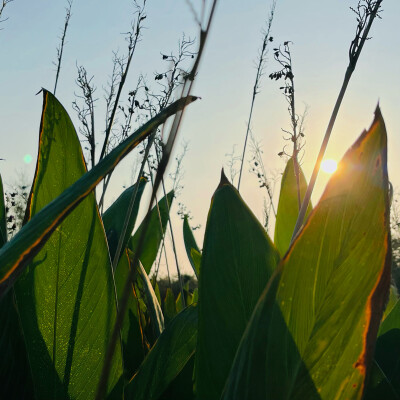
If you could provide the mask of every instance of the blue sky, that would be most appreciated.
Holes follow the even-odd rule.
[[[254,64],[261,41],[260,31],[264,27],[271,1],[220,0],[193,93],[203,98],[187,110],[178,141],[189,141],[189,151],[184,161],[184,188],[178,201],[185,203],[194,216],[193,222],[203,226],[195,235],[201,244],[211,197],[218,183],[221,168],[227,161],[226,155],[236,143],[238,152],[243,143],[255,73]],[[42,98],[34,95],[42,86],[51,90],[54,86],[56,49],[64,18],[65,0],[16,0],[7,6],[0,36],[2,59],[0,66],[0,109],[1,131],[0,140],[1,158],[0,171],[6,184],[11,184],[20,170],[32,176],[35,163]],[[355,16],[348,10],[356,1],[278,0],[272,30],[276,45],[288,39],[293,41],[292,51],[298,110],[302,110],[304,102],[309,106],[306,128],[306,150],[303,163],[305,174],[309,178],[334,103],[341,85],[348,59],[347,52],[355,31]],[[342,106],[326,156],[337,160],[372,121],[374,109],[379,100],[387,126],[389,139],[389,174],[394,186],[400,188],[399,167],[400,136],[397,119],[400,103],[400,36],[398,32],[400,5],[399,0],[383,0],[382,20],[374,21],[370,39],[366,44]],[[129,29],[133,9],[129,0],[112,1],[74,0],[57,95],[77,125],[77,120],[71,106],[74,97],[77,62],[85,66],[94,79],[99,99],[96,114],[98,131],[104,126],[102,91],[112,68],[111,58],[113,49],[126,50],[122,33]],[[133,88],[141,72],[151,80],[155,71],[162,68],[160,53],[174,51],[183,32],[194,38],[198,30],[185,0],[148,0],[146,27],[137,51],[126,87]],[[289,127],[285,100],[278,89],[280,85],[264,76],[261,93],[257,96],[252,125],[253,133],[262,143],[266,168],[277,175],[284,170],[284,161],[276,155],[284,145],[280,129]],[[241,193],[255,214],[262,218],[263,192],[259,190],[256,178],[248,173],[249,166],[246,162]],[[123,185],[131,183],[131,170],[136,154],[132,153],[117,170],[109,193],[108,202],[118,197]],[[321,173],[314,196],[315,203],[329,177]],[[266,68],[267,75],[277,68],[271,53]],[[34,161],[26,166],[23,159],[26,154],[32,154]],[[179,218],[173,218],[177,231],[181,229]],[[180,251],[182,262],[189,271],[185,255]]]

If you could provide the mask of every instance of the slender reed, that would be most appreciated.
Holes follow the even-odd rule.
[[[305,194],[296,224],[294,230],[291,242],[293,241],[303,224],[304,219],[311,197],[319,171],[332,131],[340,107],[350,80],[355,68],[365,42],[368,38],[369,31],[375,18],[379,16],[380,7],[383,0],[359,0],[356,8],[350,8],[357,15],[357,25],[355,37],[351,43],[349,50],[349,63],[345,73],[344,79],[330,119],[326,131],[313,171],[307,190]]]
[[[106,355],[96,395],[96,400],[103,400],[105,397],[108,380],[115,348],[126,310],[127,304],[129,298],[130,286],[135,274],[135,268],[138,263],[143,248],[144,240],[149,225],[151,208],[169,160],[182,118],[183,112],[178,112],[175,116],[173,121],[167,143],[164,148],[162,159],[158,167],[154,185],[146,216],[142,233],[139,239],[137,251],[134,255],[130,272],[125,284],[118,311],[116,320],[109,344],[107,348]],[[213,0],[210,13],[205,28],[200,26],[200,41],[198,54],[191,71],[188,75],[183,86],[181,98],[187,98],[186,105],[191,99],[186,97],[190,94],[197,71],[208,35],[215,11],[216,5],[218,0]]]
[[[140,8],[135,1],[137,9],[137,16],[136,23],[132,27],[132,31],[127,34],[128,46],[128,54],[126,62],[121,72],[119,84],[115,95],[115,99],[113,102],[113,106],[109,117],[107,123],[103,145],[100,155],[100,161],[106,155],[110,134],[113,126],[116,113],[118,108],[119,102],[120,97],[127,77],[133,56],[135,52],[136,47],[141,37],[141,32],[143,28],[142,23],[146,19],[145,8],[146,4],[146,0],[143,0],[143,4]]]
[[[62,35],[60,39],[61,41],[58,47],[57,48],[57,62],[53,64],[57,65],[56,75],[54,89],[53,93],[56,94],[56,91],[59,77],[60,73],[63,53],[65,42],[66,35],[71,15],[72,4],[72,0],[67,0],[67,7],[65,8],[66,12],[65,20]]]
[[[73,101],[72,106],[77,113],[78,118],[81,124],[79,128],[79,132],[83,137],[85,142],[88,142],[84,149],[89,151],[89,156],[91,167],[93,168],[95,164],[95,123],[94,112],[96,99],[92,96],[96,90],[96,88],[92,82],[94,77],[88,78],[86,69],[82,66],[77,66],[78,76],[76,82],[82,94],[75,94],[75,96],[83,101],[83,105],[78,104],[77,100]]]
[[[296,112],[295,99],[295,89],[292,58],[290,47],[290,41],[285,41],[282,47],[274,48],[274,59],[280,64],[281,68],[280,70],[269,75],[270,79],[278,80],[284,77],[284,85],[280,87],[288,104],[288,109],[291,125],[291,131],[282,129],[283,132],[289,136],[283,138],[288,141],[289,141],[293,144],[293,148],[291,154],[286,153],[286,146],[284,146],[283,151],[279,153],[280,156],[287,155],[293,159],[294,172],[296,180],[298,207],[299,211],[301,207],[300,178],[300,166],[298,156],[303,147],[301,140],[304,136],[302,128],[305,113],[301,120],[300,117]]]
[[[241,181],[242,173],[246,150],[248,138],[250,130],[251,122],[256,95],[259,93],[261,77],[262,78],[266,61],[266,57],[268,49],[268,42],[272,40],[270,33],[274,16],[276,4],[276,0],[273,0],[272,4],[268,18],[267,27],[263,35],[263,40],[257,64],[256,77],[254,85],[251,103],[249,116],[243,149],[237,189],[239,190]]]

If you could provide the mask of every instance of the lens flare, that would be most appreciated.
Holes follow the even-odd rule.
[[[323,171],[326,173],[331,174],[335,172],[337,168],[337,163],[335,160],[331,159],[327,159],[322,161],[321,166],[322,171]]]
[[[27,165],[28,164],[32,162],[32,156],[30,154],[26,154],[24,157],[24,161]]]

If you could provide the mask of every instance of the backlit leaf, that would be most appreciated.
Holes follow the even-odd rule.
[[[136,184],[135,184],[125,190],[111,206],[105,212],[102,217],[107,237],[111,259],[113,263],[118,244],[123,228],[127,212],[132,195],[134,195],[136,188]],[[125,236],[122,242],[121,255],[123,254],[133,230],[136,220],[139,208],[140,201],[147,181],[146,179],[142,177],[139,182],[139,186],[126,231]]]
[[[130,292],[128,300],[127,309],[121,330],[122,343],[125,377],[129,380],[142,362],[147,352],[147,348],[145,344],[145,339],[143,333],[144,328],[141,308],[139,302],[135,285],[131,284]],[[125,250],[114,272],[116,289],[118,302],[121,301],[125,283],[128,278],[131,266],[127,250]]]
[[[151,212],[149,225],[146,232],[143,248],[140,256],[140,260],[147,274],[149,274],[152,266],[156,258],[161,241],[165,233],[169,215],[169,208],[171,207],[175,192],[171,191],[158,202],[158,210],[156,205],[151,211]],[[144,220],[129,241],[129,249],[134,253],[138,245],[144,222]],[[166,199],[168,199],[168,204],[167,206]],[[159,222],[161,217],[161,223]]]
[[[298,191],[297,181],[295,172],[293,158],[290,158],[287,163],[285,170],[282,177],[280,193],[276,219],[274,238],[274,242],[281,255],[284,256],[289,247],[299,212]],[[301,200],[302,200],[307,189],[307,183],[302,169],[300,168],[299,180]],[[306,216],[311,212],[312,208],[311,203],[307,209]]]
[[[30,222],[25,225],[12,240],[2,247],[0,251],[0,298],[4,295],[31,260],[37,253],[52,233],[63,220],[85,197],[89,195],[100,181],[134,148],[149,135],[156,127],[165,122],[166,119],[197,98],[190,96],[180,99],[167,107],[121,143],[104,158],[93,168],[72,185],[64,190],[60,195],[35,215]],[[43,89],[45,111],[47,103],[55,103],[55,97]]]
[[[182,370],[194,354],[196,346],[198,315],[196,306],[190,306],[177,315],[168,325],[155,344],[136,374],[129,383],[125,390],[125,395],[127,400],[155,400],[159,398],[173,380]]]
[[[274,270],[279,259],[278,253],[262,226],[246,205],[235,188],[227,180],[223,174],[221,182],[212,199],[206,227],[199,284],[199,327],[195,369],[196,377],[196,392],[199,399],[219,400],[241,338],[260,295]]]
[[[93,398],[97,389],[106,352],[116,317],[116,303],[114,283],[106,237],[93,193],[91,192],[57,228],[14,286],[17,303],[33,376],[36,397],[42,399],[50,398],[65,399],[82,397]],[[87,172],[79,140],[69,117],[60,103],[49,93],[44,96],[44,109],[41,124],[37,165],[31,192],[29,197],[27,214],[29,220]],[[121,349],[118,343],[112,364],[107,394],[119,386],[114,392],[118,399],[122,394],[122,382],[119,383],[122,373],[122,362]]]
[[[369,131],[363,133],[342,159],[337,171],[330,180],[323,195],[276,271],[259,301],[242,341],[227,383],[224,399],[357,399],[361,399],[365,390],[365,380],[371,368],[374,345],[385,302],[388,296],[390,280],[390,246],[386,131],[379,108]]]
[[[188,258],[195,273],[197,278],[199,277],[199,266],[197,262],[193,258],[192,253],[193,249],[196,253],[201,254],[200,250],[198,247],[191,228],[188,221],[188,216],[186,215],[184,216],[183,227],[183,235],[185,247]]]

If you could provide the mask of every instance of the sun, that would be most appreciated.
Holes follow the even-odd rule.
[[[335,172],[337,168],[337,163],[335,160],[331,159],[326,159],[322,161],[321,166],[322,171],[323,171],[326,173],[331,174]]]

